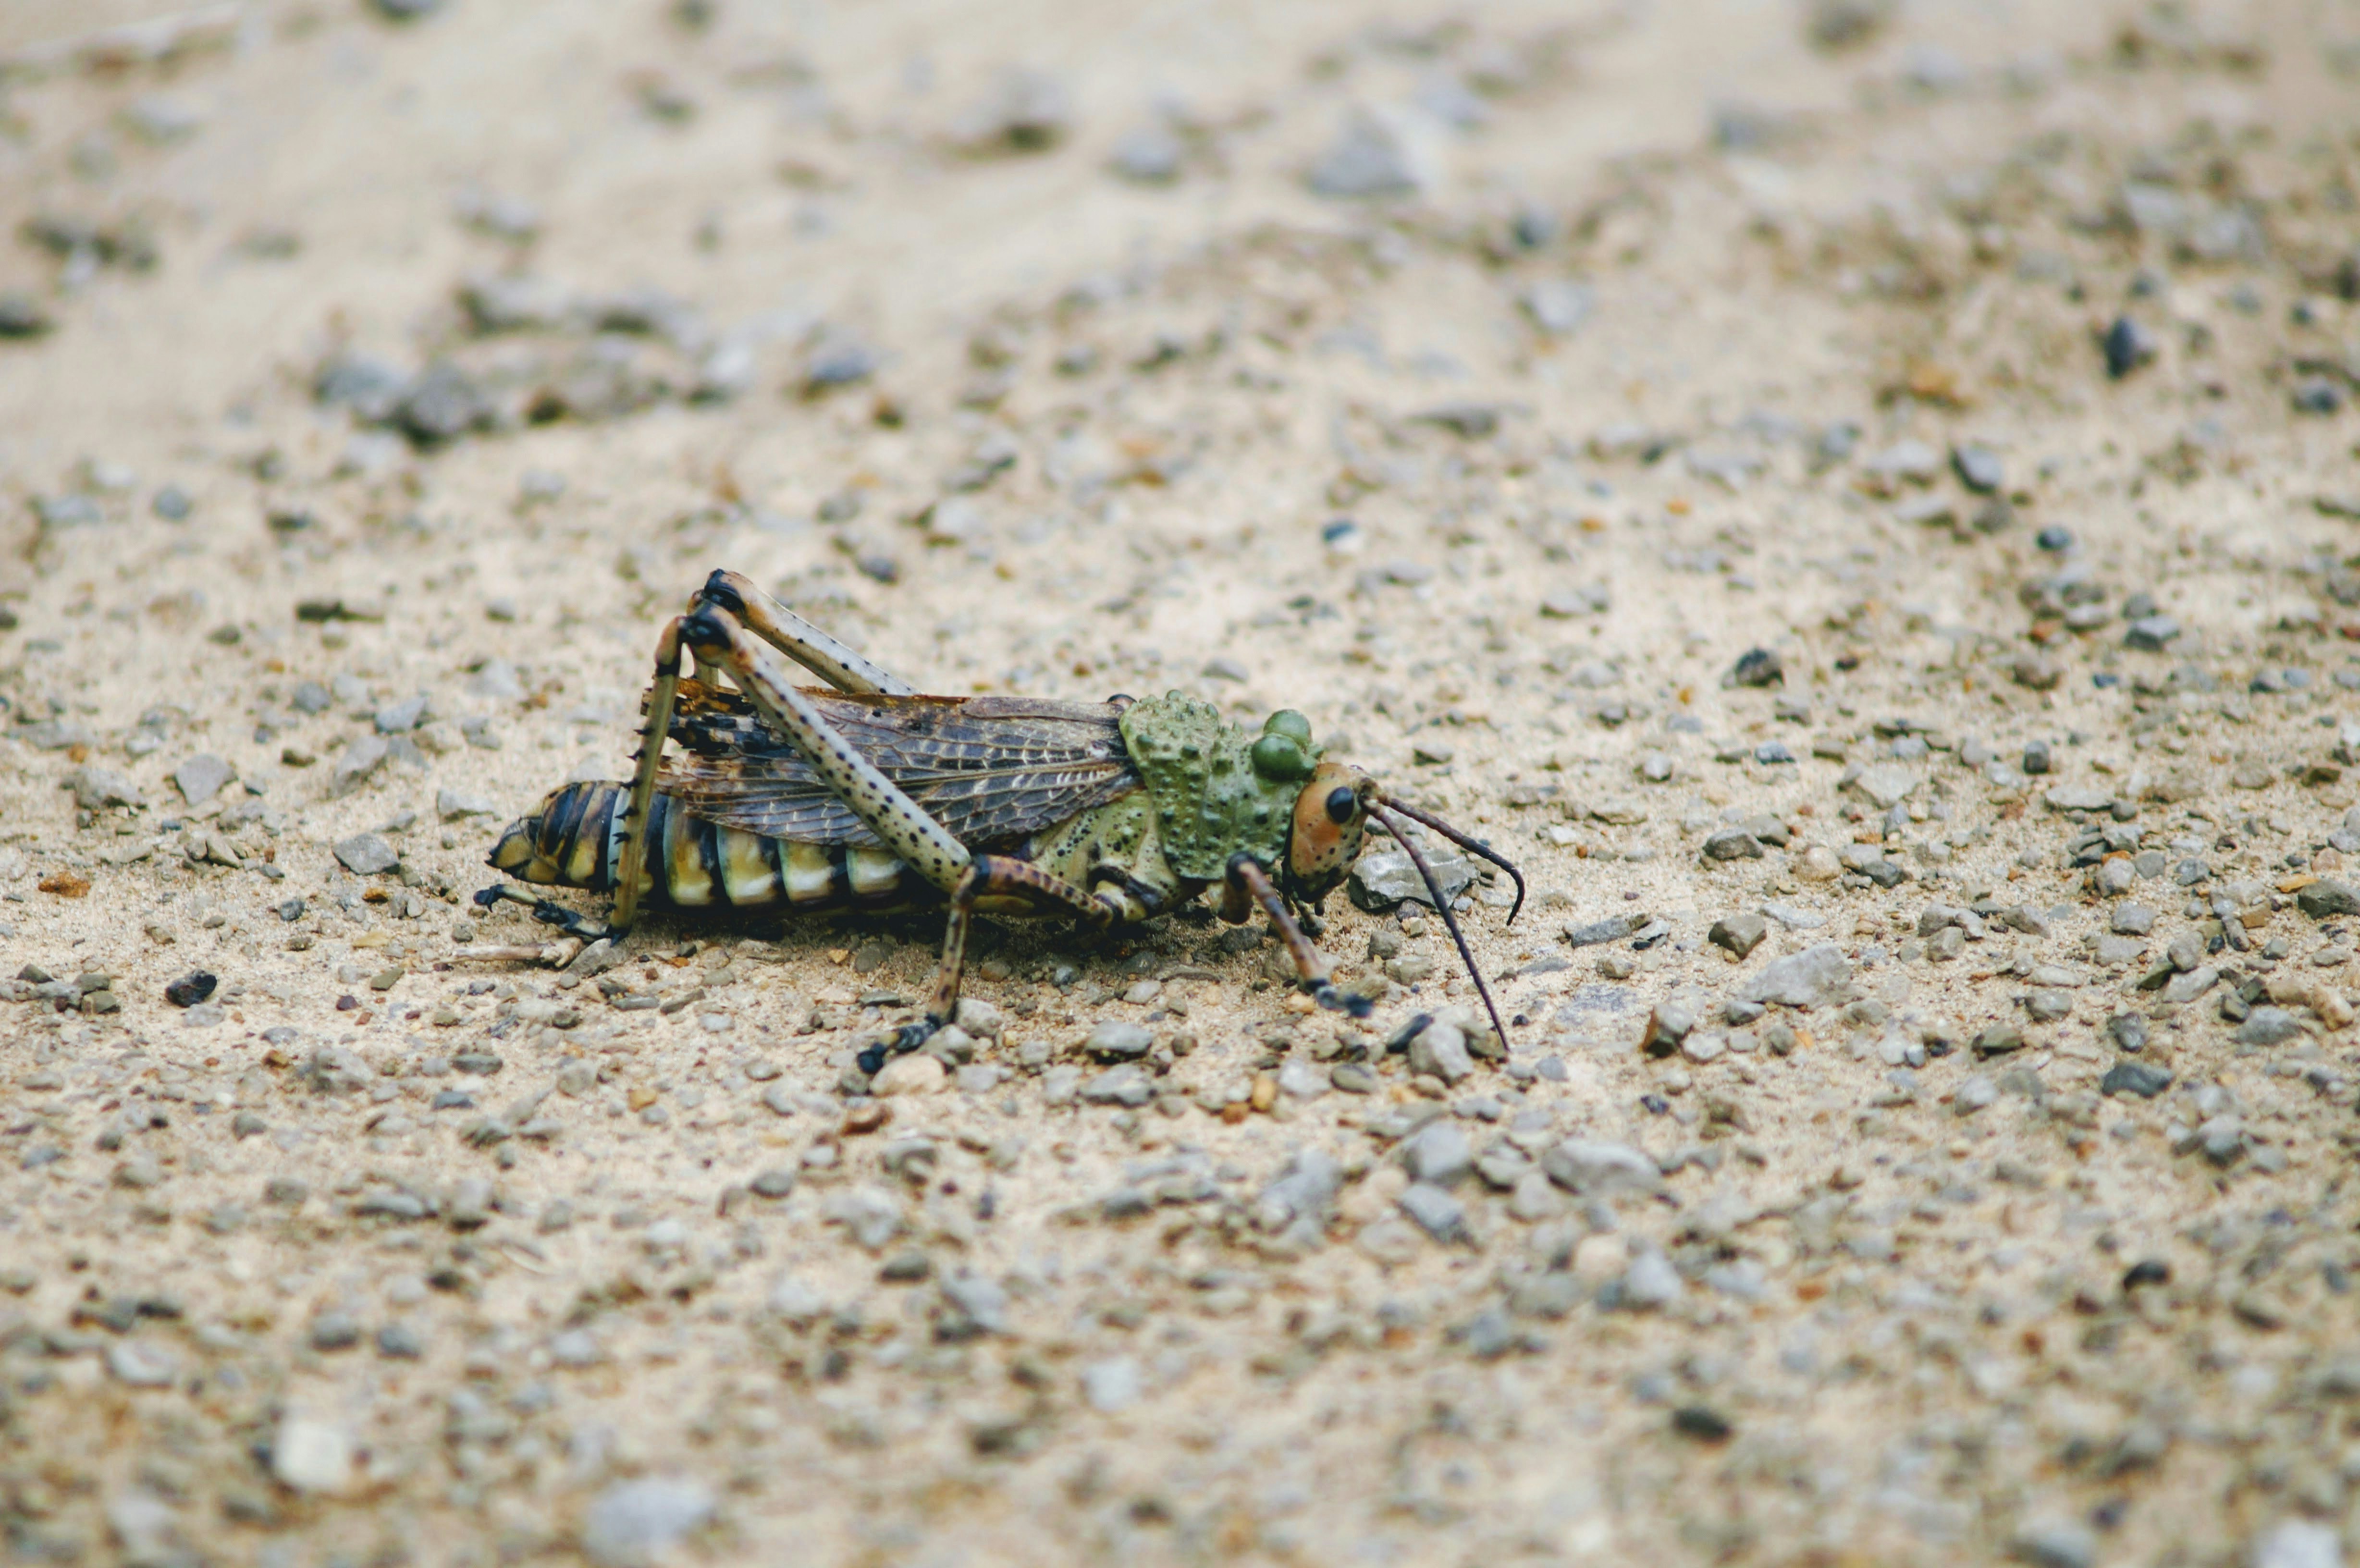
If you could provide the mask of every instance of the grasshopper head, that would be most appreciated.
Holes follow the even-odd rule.
[[[1297,798],[1293,813],[1285,868],[1295,894],[1315,905],[1342,882],[1361,850],[1367,821],[1367,801],[1375,790],[1374,781],[1361,770],[1348,764],[1325,761],[1315,768]]]

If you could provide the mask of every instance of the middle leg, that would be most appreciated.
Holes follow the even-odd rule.
[[[876,1073],[890,1057],[918,1049],[933,1034],[955,1020],[962,982],[965,953],[976,902],[986,897],[1021,897],[1102,930],[1123,915],[1123,906],[1108,895],[1093,894],[1028,862],[1003,855],[985,855],[973,858],[950,895],[944,943],[935,983],[924,1018],[861,1051],[858,1062],[863,1073]]]

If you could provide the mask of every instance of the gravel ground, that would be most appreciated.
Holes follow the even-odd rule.
[[[279,1563],[1105,1562],[2339,1564],[2360,1533],[2354,1274],[2360,728],[2360,13],[2348,5],[2002,6],[1940,0],[1354,10],[1337,5],[759,7],[738,0],[231,4],[95,36],[85,5],[29,0],[0,27],[0,1540],[13,1561]],[[739,569],[927,691],[1074,697],[1194,689],[1245,719],[1299,707],[1331,746],[1513,855],[1533,892],[1513,926],[1503,877],[1467,883],[1461,919],[1513,1023],[1513,1054],[1487,1059],[1448,936],[1375,863],[1324,940],[1371,1019],[1306,1011],[1260,932],[1184,917],[1104,942],[1034,927],[982,935],[967,1046],[862,1079],[856,1047],[909,1016],[934,962],[930,922],[646,920],[613,968],[483,955],[552,933],[468,902],[497,828],[567,778],[623,777],[655,627],[715,566]]]

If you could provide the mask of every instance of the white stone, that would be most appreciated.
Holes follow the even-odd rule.
[[[281,1483],[297,1491],[331,1495],[343,1492],[353,1481],[354,1446],[349,1433],[339,1424],[290,1411],[281,1419],[272,1443],[272,1470]]]
[[[871,1081],[871,1092],[880,1097],[931,1094],[941,1092],[945,1086],[948,1077],[947,1070],[938,1058],[926,1053],[912,1053],[897,1057],[883,1067]]]

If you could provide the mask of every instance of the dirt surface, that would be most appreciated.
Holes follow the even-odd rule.
[[[93,36],[90,5],[19,0],[0,27],[0,1543],[23,1562],[1708,1563],[2339,1563],[2355,1533],[2354,971],[2360,392],[2360,11],[2347,5],[1682,4],[1384,10],[1323,5],[493,5],[232,4]],[[1459,905],[1513,1036],[1509,1058],[1465,1058],[1476,996],[1431,912],[1332,902],[1324,945],[1374,1015],[1308,1011],[1258,932],[1185,917],[1108,941],[1003,927],[979,939],[971,1047],[864,1081],[853,1052],[910,1015],[934,968],[932,922],[646,920],[603,975],[486,954],[556,933],[470,902],[498,826],[569,778],[623,778],[657,626],[715,566],[738,568],[926,691],[1083,698],[1193,689],[1245,720],[1298,707],[1328,746],[1518,860],[1532,897],[1487,877]],[[1116,1063],[1084,1043],[1110,1022],[1143,1028],[1146,1054]]]

